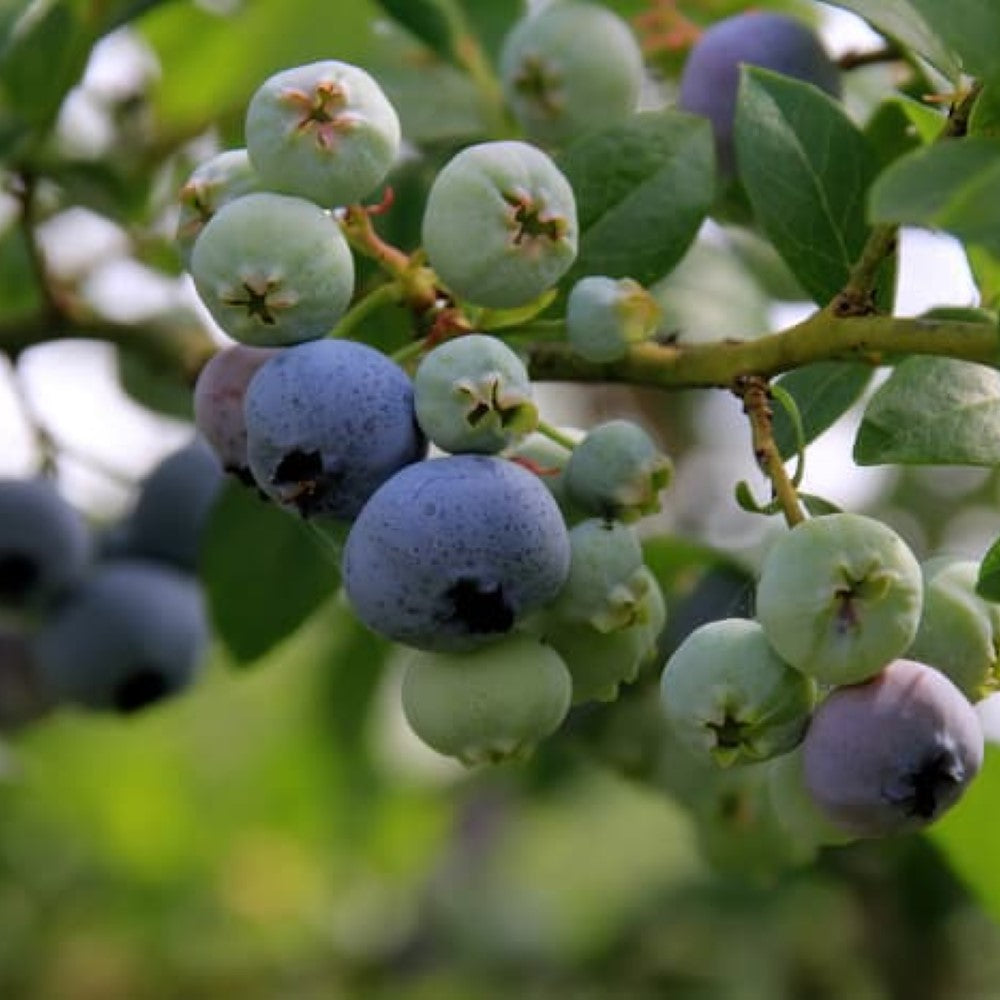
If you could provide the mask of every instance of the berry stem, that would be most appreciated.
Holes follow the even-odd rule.
[[[358,329],[368,318],[384,306],[399,303],[404,295],[400,281],[392,281],[381,285],[357,301],[337,323],[331,331],[329,337],[339,339],[351,338]]]
[[[576,446],[576,441],[552,425],[539,419],[535,427],[536,431],[569,451],[573,451]]]
[[[773,435],[773,415],[770,390],[767,379],[757,376],[748,376],[737,381],[733,391],[741,398],[750,423],[753,450],[758,465],[771,482],[773,494],[780,506],[789,528],[805,520],[796,488],[786,469]]]

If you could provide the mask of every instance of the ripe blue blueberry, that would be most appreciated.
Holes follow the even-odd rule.
[[[118,551],[133,557],[163,562],[193,573],[197,568],[202,535],[212,508],[223,484],[223,471],[217,456],[202,439],[196,439],[167,455],[142,481],[134,506],[124,523]]]
[[[515,463],[494,456],[458,455],[412,464],[388,480],[367,502],[350,530],[343,559],[343,578],[348,598],[358,617],[373,630],[401,643],[430,650],[454,651],[474,648],[509,634],[525,617],[553,599],[567,579],[571,546],[558,505],[537,477]]]
[[[33,645],[42,676],[55,698],[95,709],[134,712],[177,692],[192,682],[203,662],[209,642],[209,628],[200,585],[192,578],[163,564],[133,560],[114,560],[100,564],[58,609],[45,620],[34,637]]]
[[[425,456],[427,444],[414,419],[412,382],[401,368],[378,350],[357,342],[338,340],[320,340],[287,348],[263,365],[251,379],[244,398],[250,471],[262,491],[278,503],[304,516],[323,515],[339,519],[354,518],[375,489],[400,468]]]
[[[764,68],[813,84],[832,96],[840,94],[840,73],[812,31],[805,24],[785,15],[768,12],[748,12],[717,22],[704,32],[689,54],[680,83],[679,108],[706,117],[711,121],[716,143],[717,161],[722,174],[731,174],[734,166],[733,127],[741,65],[745,64]]]
[[[59,493],[51,481],[36,479],[0,479],[0,608],[20,612],[37,612],[79,582],[88,566],[92,551],[92,539],[84,519]]]

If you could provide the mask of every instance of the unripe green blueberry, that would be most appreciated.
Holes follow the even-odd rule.
[[[646,631],[647,642],[644,660],[648,662],[655,662],[659,652],[660,639],[666,624],[668,614],[666,600],[661,587],[655,576],[648,567],[644,566],[641,572],[647,583],[643,603],[643,624]]]
[[[915,639],[907,651],[907,657],[933,666],[948,676],[971,701],[978,701],[997,686],[997,665],[1000,643],[1000,605],[983,600],[975,591],[979,570],[977,561],[945,558],[930,559],[922,565],[923,581],[923,602],[920,623]]]
[[[565,488],[570,499],[592,515],[630,522],[661,510],[659,495],[669,485],[673,470],[671,461],[659,448],[644,429],[630,420],[617,419],[594,426],[573,451],[565,471]]]
[[[495,337],[481,334],[469,334],[442,343],[429,352],[419,365],[414,376],[414,402],[417,421],[428,439],[443,450],[454,453],[466,452],[495,453],[509,446],[534,429],[538,419],[538,410],[532,399],[532,384],[524,363],[504,342]]]
[[[552,3],[521,19],[504,40],[500,57],[500,72],[505,98],[519,124],[530,139],[546,144],[562,144],[587,131],[616,124],[636,110],[643,79],[643,60],[641,50],[627,23],[605,7],[595,3],[565,0]]]
[[[459,297],[477,305],[506,309],[528,303],[556,284],[573,262],[577,254],[578,232],[575,199],[570,184],[549,156],[531,145],[516,141],[493,141],[467,147],[445,164],[432,183],[423,218],[422,239],[430,264],[445,284]]]
[[[413,652],[407,663],[402,688],[402,705],[406,719],[417,736],[436,751],[471,765],[527,756],[537,743],[558,729],[569,708],[572,690],[571,675],[555,650],[530,636],[513,634],[495,643],[467,653]]]
[[[633,624],[610,632],[602,632],[588,624],[553,620],[544,635],[545,641],[557,651],[567,666],[572,677],[573,692],[572,701],[576,704],[587,701],[609,702],[617,699],[621,683],[632,683],[637,677],[642,662],[649,650],[649,633],[646,621],[637,621]]]
[[[223,205],[243,195],[263,189],[260,180],[250,161],[246,148],[225,150],[198,165],[181,188],[179,196],[180,209],[177,228],[177,241],[186,264],[190,262],[190,255],[195,241],[208,222]]]
[[[401,139],[398,115],[377,82],[360,67],[334,60],[325,60],[287,69],[268,78],[256,91],[248,106],[245,126],[247,147],[253,165],[269,188],[315,201],[325,207],[347,205],[367,196],[386,177],[396,158]]]
[[[804,779],[810,795],[830,821],[849,834],[865,837],[913,832],[927,826],[955,804],[981,768],[984,755],[984,737],[977,713],[959,689],[940,671],[914,660],[896,659],[866,683],[837,687],[817,708],[802,746]]]
[[[603,276],[589,276],[581,279],[573,286],[568,297],[565,322],[568,341],[575,352],[585,359],[597,363],[606,363],[623,359],[630,345],[648,339],[655,331],[659,323],[662,311],[656,299],[643,287],[630,278],[616,279]]]
[[[354,265],[350,249],[334,217],[308,200],[268,192],[249,194],[228,203],[212,218],[196,241],[191,256],[191,272],[199,295],[220,327],[237,341],[256,346],[283,346],[324,337],[346,309],[354,291]]]
[[[555,498],[568,524],[576,523],[588,516],[566,497],[564,474],[571,452],[569,448],[540,432],[534,431],[515,443],[504,452],[505,456],[525,466],[535,473]],[[557,429],[562,436],[574,442],[581,441],[586,434],[583,430],[573,427],[561,427]]]
[[[764,760],[792,749],[803,737],[816,697],[815,683],[782,660],[772,648],[758,622],[733,617],[704,624],[689,634],[668,660],[661,677],[661,699],[669,720],[692,749],[708,754],[721,766]]]
[[[763,562],[756,595],[756,615],[773,647],[789,663],[824,684],[849,684],[869,679],[909,647],[918,630],[922,601],[922,584],[919,563],[904,541],[895,531],[876,519],[853,513],[834,513],[799,523],[772,545]]]
[[[620,522],[590,517],[569,529],[571,555],[568,575],[558,595],[545,611],[561,621],[588,625],[602,632],[611,632],[645,620],[644,601],[650,584],[644,570],[642,550],[638,538],[630,527]]]

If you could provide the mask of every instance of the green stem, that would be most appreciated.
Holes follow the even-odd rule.
[[[576,446],[577,442],[571,437],[545,421],[539,420],[535,428],[536,431],[554,442],[569,451],[573,451]]]
[[[857,361],[877,366],[911,354],[941,356],[993,365],[1000,357],[1000,330],[993,324],[960,321],[899,318],[880,315],[841,317],[830,309],[818,311],[800,323],[783,331],[747,340],[724,340],[708,343],[663,345],[651,342],[634,345],[622,361],[600,365],[585,361],[563,343],[539,343],[526,347],[530,372],[536,381],[617,382],[670,389],[708,387],[731,388],[739,377],[753,374],[769,377],[821,360]]]
[[[402,367],[406,367],[409,363],[417,358],[426,349],[427,345],[425,339],[421,338],[410,343],[392,353],[391,358]]]
[[[355,303],[333,328],[328,336],[337,339],[347,339],[374,313],[384,306],[400,302],[403,294],[401,284],[397,281],[391,281],[381,285]]]

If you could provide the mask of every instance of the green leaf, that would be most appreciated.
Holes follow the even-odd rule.
[[[170,134],[191,135],[231,115],[241,124],[250,96],[269,74],[300,64],[331,57],[365,66],[369,61],[377,9],[371,0],[357,0],[339,4],[327,15],[320,15],[315,0],[283,0],[279,3],[257,1],[244,3],[230,16],[221,17],[194,3],[164,4],[146,14],[138,26],[158,58],[162,72],[154,97],[155,108],[161,127]],[[321,19],[325,16],[330,17],[328,28]]]
[[[55,118],[65,96],[83,73],[91,47],[97,36],[78,14],[75,3],[58,1],[53,3],[31,5],[0,44],[0,103],[8,104],[20,120],[34,127],[47,127]]]
[[[519,18],[524,15],[526,8],[525,0],[490,0],[489,4],[478,0],[458,0],[468,26],[478,38],[484,50],[495,58],[499,51],[506,36]]]
[[[873,370],[870,365],[848,362],[818,362],[785,374],[776,383],[795,400],[802,422],[806,445],[811,442],[836,422],[861,396],[873,376]],[[775,406],[774,410],[773,427],[774,437],[783,458],[795,456],[795,436],[791,420],[783,408]]]
[[[977,594],[990,601],[1000,601],[1000,539],[996,539],[984,557],[980,565],[976,588]]]
[[[984,365],[944,358],[912,357],[901,362],[884,385],[874,394],[867,407],[854,445],[854,458],[861,466],[888,463],[994,466],[1000,463],[1000,372]]]
[[[868,233],[864,215],[864,196],[877,168],[874,152],[839,104],[813,86],[758,68],[744,67],[734,127],[739,172],[759,224],[808,293],[821,305],[827,303],[845,284],[851,267],[861,252]]]
[[[995,310],[1000,308],[1000,254],[994,254],[979,246],[968,246],[966,251],[970,266],[977,286],[979,290],[981,303],[984,307]]]
[[[984,87],[974,105],[968,123],[968,134],[972,136],[1000,138],[1000,82]]]
[[[337,564],[321,540],[313,537],[303,522],[265,501],[241,484],[230,482],[214,506],[202,550],[201,572],[216,633],[237,660],[245,664],[257,659],[289,635],[323,602],[335,593],[340,582]]]
[[[145,353],[120,346],[117,350],[118,373],[121,386],[136,402],[154,411],[189,421],[193,419],[192,388],[176,377],[170,377],[159,364],[153,363]]]
[[[944,229],[967,241],[980,244],[995,253],[1000,253],[1000,138],[968,137],[959,142],[941,143],[906,155],[881,175],[873,185],[870,195],[869,214],[872,221],[909,224]]]
[[[443,59],[454,62],[458,29],[455,12],[445,0],[377,0],[379,6],[401,25]]]
[[[579,254],[568,281],[590,273],[630,278],[647,285],[666,275],[690,246],[711,205],[714,194],[713,147],[709,123],[703,118],[669,110],[636,114],[629,122],[584,136],[565,150],[558,163],[575,190],[581,234]]]
[[[987,743],[983,768],[970,785],[957,805],[930,828],[928,834],[946,856],[953,869],[994,920],[1000,920],[1000,868],[995,863],[995,832],[1000,824],[1000,747]]]
[[[1000,64],[997,59],[997,47],[1000,42],[1000,5],[993,0],[908,0],[911,5],[944,43],[948,45],[960,56],[963,71],[984,80],[1000,80]]]
[[[960,71],[959,61],[954,51],[942,40],[944,36],[936,32],[933,20],[921,16],[918,5],[910,0],[830,0],[834,5],[853,12],[866,20],[878,31],[926,59],[947,77],[956,79]],[[950,3],[943,3],[939,0],[933,0],[945,13],[951,9]]]

